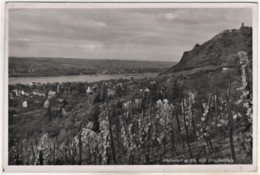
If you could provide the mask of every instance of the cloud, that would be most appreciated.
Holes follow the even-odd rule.
[[[233,9],[229,8],[223,9],[193,9],[156,8],[152,9],[26,9],[10,12],[9,17],[9,34],[10,42],[9,55],[14,56],[47,57],[59,57],[109,59],[134,59],[179,61],[184,51],[192,49],[196,43],[201,44],[220,32],[226,29],[239,28],[242,22],[248,25],[252,25],[251,9]]]
[[[177,18],[179,16],[177,14],[171,13],[167,13],[163,15],[165,16],[164,17],[168,20],[173,20]]]
[[[106,23],[102,22],[92,21],[88,21],[89,24],[95,27],[102,28],[106,27],[108,25]]]

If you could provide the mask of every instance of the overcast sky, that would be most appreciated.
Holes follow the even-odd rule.
[[[197,42],[201,44],[226,29],[240,28],[242,21],[247,26],[252,26],[251,9],[233,9],[229,8],[223,9],[175,9],[170,9],[11,9],[9,12],[9,56],[32,57],[63,57],[70,58],[115,59],[148,60],[179,61],[184,51],[191,50]]]

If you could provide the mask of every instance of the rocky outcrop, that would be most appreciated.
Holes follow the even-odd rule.
[[[242,24],[241,28],[239,29],[226,30],[212,38],[212,39],[202,44],[203,45],[196,44],[193,49],[189,51],[185,51],[179,63],[170,68],[166,73],[175,72],[192,69],[194,68],[206,66],[235,66],[239,64],[239,59],[237,53],[240,51],[245,51],[248,55],[251,60],[252,56],[252,27],[246,27]]]

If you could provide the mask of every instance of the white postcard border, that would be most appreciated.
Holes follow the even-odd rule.
[[[219,172],[240,172],[255,171],[257,163],[257,144],[258,140],[257,135],[257,123],[259,123],[257,118],[259,105],[258,102],[258,65],[259,63],[257,59],[258,53],[258,10],[257,3],[180,3],[176,4],[172,2],[168,3],[101,3],[62,3],[63,1],[59,3],[34,3],[21,3],[24,1],[17,0],[15,5],[8,0],[7,7],[10,8],[155,8],[153,7],[160,8],[202,8],[210,7],[219,8],[252,8],[253,26],[253,94],[254,92],[253,101],[254,118],[253,127],[253,165],[104,165],[96,165],[66,166],[68,165],[60,166],[20,166],[8,165],[8,141],[7,143],[8,135],[8,92],[7,94],[8,86],[8,24],[7,26],[8,17],[7,13],[3,12],[5,16],[4,44],[3,48],[4,52],[3,71],[3,83],[4,87],[3,92],[3,109],[4,113],[3,122],[3,146],[2,150],[3,156],[3,166],[4,172],[19,172],[23,173],[30,172],[68,172],[72,173],[79,172],[94,172],[98,173],[111,172],[123,172],[127,173],[134,172],[141,172],[145,173],[150,172]],[[93,1],[86,1],[89,2],[95,2]],[[158,2],[157,0],[152,2]],[[26,2],[32,1],[30,0]]]

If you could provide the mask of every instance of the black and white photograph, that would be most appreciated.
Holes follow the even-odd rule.
[[[178,5],[178,3],[149,5],[111,3],[89,4],[58,3],[48,6],[44,3],[18,3],[12,2],[6,4],[6,23],[7,49],[5,64],[7,83],[5,91],[6,101],[6,114],[5,118],[7,163],[8,167],[17,166],[33,166],[37,167],[55,165],[83,166],[90,165],[240,165],[253,165],[256,153],[254,132],[256,119],[254,101],[255,96],[254,61],[257,50],[253,50],[256,44],[253,40],[256,25],[254,21],[253,4],[236,5],[231,3],[221,6],[213,3],[209,5]]]

